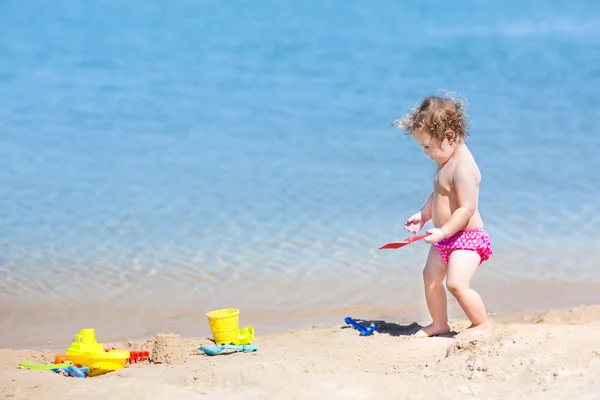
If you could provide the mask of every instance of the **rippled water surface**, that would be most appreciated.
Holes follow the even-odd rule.
[[[178,1],[20,2],[11,0],[0,3],[0,300],[4,314],[15,317],[17,308],[54,303],[67,308],[77,299],[106,307],[193,304],[201,315],[209,307],[236,306],[260,311],[374,305],[421,304],[419,276],[427,248],[420,243],[398,251],[379,252],[379,245],[406,237],[401,224],[427,199],[435,167],[412,141],[389,125],[425,95],[447,90],[467,99],[471,134],[468,142],[482,169],[481,210],[496,251],[480,276],[483,281],[547,281],[600,283],[598,264],[600,109],[600,5],[596,2],[548,1],[544,7],[533,1],[457,1],[449,9],[444,2],[383,1],[372,4],[352,0],[300,3],[267,0],[259,3]]]

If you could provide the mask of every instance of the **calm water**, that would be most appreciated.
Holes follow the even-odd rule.
[[[434,166],[411,140],[389,126],[423,96],[447,89],[467,99],[471,134],[469,144],[482,169],[481,210],[496,250],[480,279],[600,283],[598,237],[600,202],[600,93],[600,5],[595,1],[547,1],[542,8],[536,1],[455,1],[450,8],[443,1],[381,1],[371,5],[358,0],[297,3],[270,0],[259,2],[142,1],[138,2],[57,0],[53,2],[8,0],[0,2],[0,297],[4,316],[18,314],[17,307],[73,304],[73,298],[106,307],[193,304],[202,312],[211,307],[232,306],[264,310],[294,309],[419,302],[406,293],[421,293],[418,278],[427,248],[421,245],[383,253],[376,249],[385,242],[404,238],[403,220],[419,208],[429,194]]]

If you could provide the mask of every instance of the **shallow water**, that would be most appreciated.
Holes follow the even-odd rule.
[[[248,312],[381,306],[377,293],[384,290],[386,306],[421,306],[419,275],[427,248],[421,243],[388,253],[376,250],[384,243],[406,237],[401,224],[427,199],[434,167],[413,142],[389,126],[423,96],[443,90],[455,91],[468,101],[471,137],[467,140],[483,171],[480,208],[494,245],[494,255],[478,278],[483,282],[531,280],[537,282],[600,283],[596,226],[600,223],[598,137],[600,110],[600,6],[595,2],[550,1],[540,8],[537,2],[454,2],[451,10],[438,1],[425,3],[384,1],[369,7],[357,1],[298,4],[267,1],[258,5],[240,1],[224,4],[182,1],[167,5],[154,0],[135,4],[108,0],[94,4],[62,0],[34,5],[11,1],[0,3],[0,187],[0,298],[3,316],[22,320],[25,326],[36,326],[37,319],[17,312],[18,307],[60,307],[68,314],[82,298],[109,313],[121,305],[163,311],[184,301],[203,310],[213,307],[247,307]]]

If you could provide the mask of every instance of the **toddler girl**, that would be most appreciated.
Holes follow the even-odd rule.
[[[445,278],[447,288],[457,300],[473,325],[458,336],[475,335],[491,332],[492,326],[488,320],[484,304],[478,293],[470,287],[471,280],[479,265],[490,257],[492,253],[490,238],[484,227],[478,208],[479,187],[481,176],[478,166],[464,141],[467,135],[467,120],[461,103],[452,99],[430,96],[400,122],[401,127],[423,148],[424,153],[438,164],[433,183],[433,190],[421,210],[409,217],[405,224],[405,229],[416,235],[430,218],[434,227],[428,230],[429,235],[424,240],[431,245],[426,265],[423,272],[427,305],[433,322],[416,333],[416,338],[447,334],[451,329],[448,322],[446,293],[443,284]]]

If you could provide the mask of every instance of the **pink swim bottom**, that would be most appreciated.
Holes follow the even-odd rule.
[[[483,228],[469,229],[460,231],[449,237],[442,240],[434,245],[439,251],[444,262],[447,264],[451,253],[456,250],[468,250],[473,251],[479,254],[481,259],[480,263],[489,259],[492,254],[492,248],[489,234]]]

